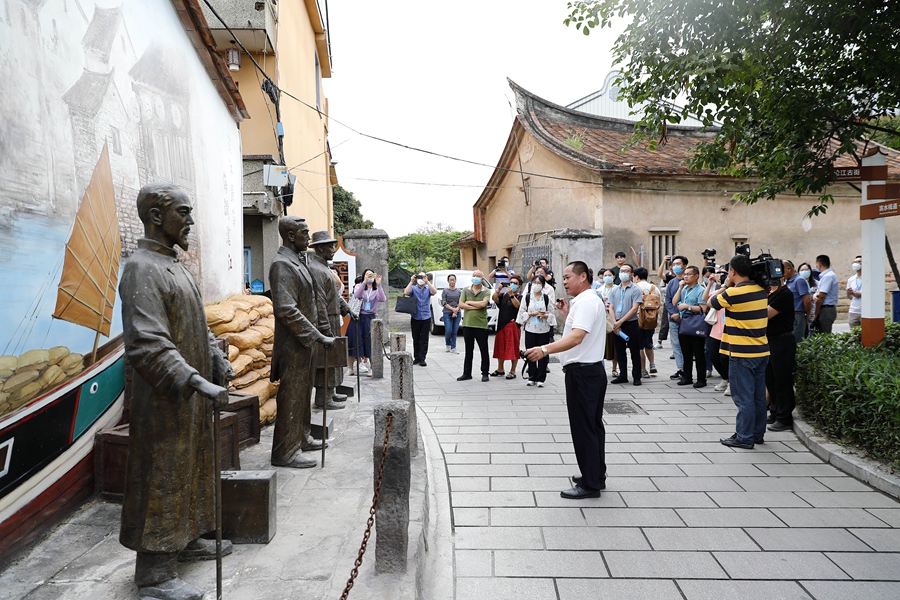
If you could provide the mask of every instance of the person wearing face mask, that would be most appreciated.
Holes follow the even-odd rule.
[[[461,290],[456,287],[457,278],[453,273],[447,276],[448,287],[442,290],[441,303],[443,310],[443,321],[445,329],[445,334],[446,352],[450,353],[459,354],[456,347],[457,341],[457,335],[461,319],[462,318],[458,304],[460,298]]]
[[[832,333],[832,328],[836,318],[836,308],[838,297],[839,283],[836,275],[831,268],[829,255],[823,255],[816,256],[816,266],[820,273],[819,280],[815,297],[814,313],[811,317],[816,324],[816,329],[821,333]]]
[[[592,287],[603,302],[606,310],[610,310],[608,300],[610,292],[617,286],[614,282],[615,277],[611,269],[607,269],[600,267],[597,272],[602,275],[599,282],[595,282]],[[615,333],[609,332],[606,339],[604,359],[612,362],[612,377],[615,378],[619,377],[618,364],[616,359],[615,338],[617,337]]]
[[[530,286],[531,293],[522,297],[517,318],[517,322],[522,325],[525,332],[525,348],[539,347],[552,342],[553,329],[557,323],[553,309],[555,305],[544,291],[548,289],[544,277],[540,275],[535,275]],[[534,362],[528,361],[528,386],[544,387],[549,359],[547,355]]]
[[[426,359],[430,331],[431,315],[430,298],[438,292],[424,271],[412,276],[404,291],[404,295],[412,295],[416,300],[416,312],[411,315],[411,333],[413,344],[413,365],[427,366]]]
[[[679,339],[684,358],[684,372],[677,385],[691,385],[695,388],[704,388],[707,383],[706,378],[707,374],[706,367],[705,348],[706,336],[699,336],[692,332],[679,332]],[[706,303],[703,299],[704,290],[700,280],[700,271],[697,266],[690,265],[684,271],[684,276],[673,298],[673,303],[676,309],[680,311],[682,319],[690,314],[705,314]],[[697,381],[692,380],[692,368],[696,362]]]
[[[531,288],[533,284],[534,277],[539,275],[543,277],[545,281],[545,283],[541,293],[548,296],[549,304],[555,304],[555,292],[552,274],[546,267],[540,266],[535,268],[532,276],[528,278],[528,282],[523,291],[523,297],[532,292]]]
[[[498,305],[498,316],[497,331],[495,338],[493,357],[497,360],[497,369],[489,375],[496,377],[503,376],[507,379],[516,379],[516,369],[519,357],[520,328],[516,321],[521,302],[521,298],[519,290],[523,279],[518,275],[513,274],[510,278],[509,286],[503,286],[494,291],[492,298],[493,302]],[[504,364],[507,360],[511,361],[511,367],[509,372],[505,371]]]
[[[458,306],[464,311],[462,326],[465,348],[463,375],[457,378],[458,381],[472,380],[472,368],[476,340],[481,354],[481,364],[482,382],[489,381],[488,325],[487,308],[490,302],[491,294],[490,289],[485,285],[483,271],[475,270],[472,275],[470,286],[462,290]]]
[[[849,278],[846,285],[846,290],[847,296],[850,300],[850,305],[848,309],[848,320],[850,328],[861,326],[861,314],[862,262],[862,258],[859,254],[855,259],[851,266],[855,274]]]
[[[677,370],[669,379],[678,380],[684,376],[684,361],[679,336],[679,327],[681,319],[681,313],[673,303],[674,296],[684,278],[684,268],[689,264],[686,257],[678,255],[672,258],[672,273],[676,276],[667,284],[664,302],[669,320],[669,338],[672,348]]]
[[[371,357],[371,323],[376,315],[378,303],[387,301],[386,295],[381,285],[382,277],[370,269],[366,269],[363,274],[363,280],[354,287],[353,296],[360,301],[359,320],[353,328],[348,327],[348,355],[359,364],[356,367],[361,373],[371,378],[372,374],[369,361]],[[352,365],[351,366],[351,376],[355,373]]]
[[[783,260],[783,270],[785,281],[785,285],[792,293],[794,301],[794,320],[793,329],[795,341],[797,344],[808,335],[808,321],[812,303],[809,288],[809,284],[806,279],[799,274],[795,268],[793,262],[789,260]]]
[[[620,284],[611,291],[608,298],[608,306],[609,317],[613,322],[613,329],[616,351],[616,357],[621,368],[620,375],[612,380],[612,384],[622,384],[628,382],[628,358],[626,350],[631,353],[632,367],[632,382],[634,386],[641,386],[641,372],[640,349],[641,340],[638,322],[638,311],[643,301],[643,295],[640,289],[631,281],[632,267],[627,264],[623,264],[619,271]],[[627,341],[623,338],[622,334],[628,337]]]

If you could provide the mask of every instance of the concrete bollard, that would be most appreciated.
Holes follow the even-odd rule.
[[[414,456],[417,452],[417,426],[414,391],[414,381],[411,352],[400,351],[391,353],[391,399],[396,400],[403,400],[409,403],[409,429],[410,449]]]
[[[375,431],[373,446],[374,483],[377,487],[380,466],[384,455],[384,466],[382,483],[375,518],[376,526],[375,573],[406,573],[407,565],[411,460],[408,420],[411,405],[401,400],[394,400],[374,405]],[[392,423],[386,455],[384,453],[384,442],[388,415],[392,415]]]
[[[402,352],[406,351],[406,333],[390,333],[390,352]]]
[[[384,354],[384,324],[382,320],[377,318],[372,320],[371,325],[371,356],[370,360],[372,371],[372,377],[380,379],[384,377],[384,364],[383,360]]]

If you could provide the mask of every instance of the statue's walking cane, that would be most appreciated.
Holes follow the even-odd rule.
[[[220,423],[220,410],[217,402],[214,402],[214,471],[215,505],[216,545],[216,600],[222,600],[223,595],[222,592],[222,503],[221,470]]]

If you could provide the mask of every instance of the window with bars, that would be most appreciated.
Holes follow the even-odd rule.
[[[677,254],[677,246],[676,244],[677,232],[668,231],[670,232],[651,232],[650,267],[653,267],[649,269],[652,273],[663,261],[665,256]]]

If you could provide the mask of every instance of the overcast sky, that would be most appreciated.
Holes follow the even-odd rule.
[[[498,160],[512,125],[514,101],[507,77],[532,92],[562,106],[600,89],[611,66],[610,49],[619,31],[595,30],[589,37],[562,23],[567,13],[566,0],[460,0],[450,3],[397,0],[387,3],[358,0],[329,1],[333,73],[324,83],[331,117],[365,133],[430,151],[489,164],[491,168],[467,165],[363,138],[332,120],[329,138],[340,183],[361,201],[363,215],[392,237],[411,233],[428,222],[448,224],[458,230],[472,230],[472,208]],[[388,183],[384,181],[449,184],[453,186]]]

